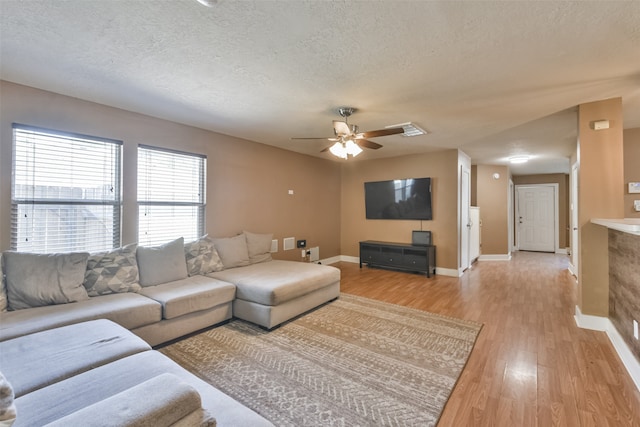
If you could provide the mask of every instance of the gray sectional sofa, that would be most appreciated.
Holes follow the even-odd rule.
[[[63,420],[67,425],[80,424],[96,406],[111,405],[131,394],[155,390],[172,381],[171,377],[155,378],[164,373],[175,375],[186,383],[176,387],[182,399],[191,403],[185,407],[195,406],[189,386],[199,393],[202,404],[221,425],[269,425],[266,421],[219,391],[195,378],[151,347],[236,317],[270,329],[339,295],[340,271],[333,267],[298,262],[272,260],[270,252],[271,236],[246,232],[232,238],[212,239],[206,236],[193,242],[184,243],[181,238],[158,247],[140,247],[129,245],[108,252],[40,255],[4,252],[0,264],[0,276],[5,278],[0,297],[0,369],[10,382],[43,382],[24,395],[17,393],[18,420],[21,424],[21,404],[26,408],[41,406],[67,408],[57,414],[76,418]],[[50,334],[56,338],[49,349],[34,353],[41,358],[74,344],[71,327],[88,328],[98,320],[109,336],[115,334],[104,321],[130,334],[126,340],[136,341],[134,354],[124,350],[115,361],[106,356],[95,362],[77,360],[77,366],[60,376],[35,370],[26,381],[25,373],[9,362],[2,349],[18,342],[41,342]],[[107,378],[113,384],[96,391],[99,400],[70,404],[51,398],[70,387],[86,388]],[[207,425],[207,419],[195,422],[197,416],[187,414],[177,425]],[[209,399],[225,402],[236,417],[220,416],[222,410]],[[87,349],[80,345],[78,352],[70,355],[68,360],[82,359],[81,353]],[[144,373],[131,373],[133,365],[145,367]],[[238,424],[244,415],[255,422]],[[157,397],[173,402],[174,395]],[[109,342],[106,336],[90,342]],[[12,360],[19,360],[19,351],[15,350]],[[54,413],[47,420],[57,419]]]

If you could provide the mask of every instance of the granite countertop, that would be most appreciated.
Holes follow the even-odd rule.
[[[611,219],[605,219],[595,218],[590,220],[592,223],[604,226],[609,228],[628,233],[636,235],[640,235],[640,218],[633,218]]]

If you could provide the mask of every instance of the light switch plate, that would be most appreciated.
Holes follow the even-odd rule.
[[[271,253],[275,253],[278,252],[278,241],[277,239],[273,239],[271,242],[271,246],[270,251]]]
[[[634,207],[635,211],[640,212],[640,200],[634,200]]]
[[[628,185],[628,191],[630,194],[633,193],[640,193],[640,182],[629,182]]]

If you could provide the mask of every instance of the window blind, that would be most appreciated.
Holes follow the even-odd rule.
[[[15,250],[42,253],[74,251],[87,251],[91,252],[110,249],[120,245],[121,191],[121,142],[108,139],[74,134],[14,124],[11,236],[11,248]]]
[[[185,241],[195,240],[204,234],[205,224],[205,207],[206,157],[201,155],[167,150],[141,145],[138,150],[138,199],[139,213],[138,224],[139,244],[149,246],[162,244],[179,237],[184,237]]]

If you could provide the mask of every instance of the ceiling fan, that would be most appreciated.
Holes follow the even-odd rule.
[[[333,120],[334,137],[290,138],[303,140],[320,139],[336,142],[334,144],[320,151],[323,152],[329,151],[336,156],[345,159],[350,155],[355,157],[362,152],[362,148],[378,149],[383,146],[367,139],[378,137],[404,133],[403,127],[396,127],[364,132],[359,132],[358,126],[349,124],[348,119],[357,109],[350,107],[341,107],[337,109],[338,114],[344,118],[344,120]]]

